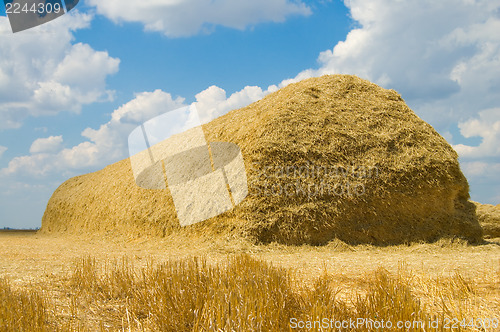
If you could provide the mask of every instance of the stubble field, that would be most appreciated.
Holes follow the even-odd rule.
[[[286,330],[323,331],[331,330],[354,331],[499,331],[500,313],[500,239],[490,239],[480,245],[472,246],[460,241],[441,241],[431,244],[418,243],[407,245],[382,247],[368,246],[350,246],[336,240],[324,247],[303,246],[295,247],[272,244],[259,246],[233,239],[219,240],[171,238],[159,239],[140,239],[50,236],[29,232],[0,232],[0,296],[2,304],[0,311],[0,330],[4,331],[100,331],[282,331]],[[347,325],[349,320],[356,321],[356,325]]]

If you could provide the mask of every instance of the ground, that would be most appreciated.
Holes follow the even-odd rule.
[[[407,245],[381,247],[371,246],[350,246],[335,241],[324,247],[289,247],[276,244],[266,245],[253,245],[248,243],[235,241],[186,241],[180,238],[158,239],[133,239],[42,235],[35,232],[0,232],[0,278],[5,277],[15,289],[23,289],[33,287],[49,292],[55,290],[63,279],[72,271],[75,261],[83,257],[91,256],[102,262],[127,257],[138,269],[150,261],[157,263],[194,256],[203,256],[210,262],[221,262],[231,254],[246,253],[255,258],[270,262],[275,266],[280,266],[292,269],[294,278],[304,285],[312,284],[317,277],[326,272],[337,280],[341,296],[348,298],[357,292],[361,292],[367,276],[381,267],[395,274],[403,266],[425,285],[425,280],[435,280],[452,276],[457,273],[473,284],[477,294],[477,303],[484,315],[496,315],[499,319],[500,307],[500,239],[490,239],[479,245],[469,245],[460,241],[441,241],[431,244],[422,243]]]

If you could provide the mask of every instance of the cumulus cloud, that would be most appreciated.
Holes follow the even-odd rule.
[[[128,157],[128,135],[139,125],[148,120],[172,110],[186,106],[185,99],[181,97],[173,98],[171,94],[160,90],[135,94],[135,98],[115,110],[111,115],[111,119],[97,129],[87,128],[81,133],[86,141],[69,148],[62,148],[63,136],[52,136],[48,138],[40,138],[34,141],[30,149],[30,155],[16,157],[9,162],[8,166],[0,171],[0,175],[9,175],[18,174],[36,176],[46,176],[51,173],[58,172],[63,172],[101,167],[124,158]],[[234,93],[227,97],[226,91],[216,86],[212,86],[196,95],[195,105],[199,112],[201,122],[205,123],[233,109],[240,108],[260,99],[278,88],[273,85],[266,90],[253,86],[248,86],[241,90]]]
[[[49,23],[12,35],[7,17],[0,17],[0,34],[2,38],[0,45],[0,129],[20,127],[26,117],[33,116],[54,115],[62,111],[80,112],[82,105],[110,99],[113,91],[106,90],[106,78],[118,71],[119,59],[110,57],[108,53],[96,51],[86,44],[79,43],[73,44],[73,31],[89,27],[92,17],[87,14],[81,14],[76,11]]]
[[[461,161],[461,169],[469,181],[472,199],[481,203],[498,204],[500,203],[500,180],[499,176],[500,172],[500,158],[497,157],[491,160],[483,160],[465,159]]]
[[[129,0],[109,0],[105,1],[89,0],[88,3],[96,7],[98,13],[103,15],[116,22],[138,22],[144,25],[146,30],[161,32],[170,37],[192,36],[201,32],[207,33],[211,31],[218,25],[241,30],[262,22],[282,22],[292,15],[310,15],[311,9],[299,0],[255,0],[251,1],[243,0],[166,0],[162,1],[152,0],[133,1]]]
[[[481,137],[483,142],[478,146],[469,146],[462,144],[454,145],[455,150],[459,153],[462,158],[495,157],[500,158],[500,108],[496,108],[483,111],[479,113],[479,118],[473,118],[459,124],[461,135],[467,138],[476,137]]]
[[[152,92],[145,92],[137,94],[134,99],[120,107],[112,113],[110,121],[102,125],[98,129],[86,128],[81,135],[87,140],[70,148],[62,149],[63,137],[59,136],[38,139],[33,142],[30,151],[31,155],[16,157],[10,161],[7,167],[1,170],[0,174],[7,175],[18,174],[36,176],[46,176],[51,173],[58,172],[65,172],[105,166],[110,163],[126,157],[128,135],[136,126],[151,118],[171,110],[184,106],[184,99],[180,97],[174,99],[170,94],[159,90]]]
[[[228,98],[224,89],[216,86],[212,86],[196,95],[196,100],[195,105],[199,113],[201,122],[206,123],[228,112],[229,111],[243,107],[261,99],[268,94],[277,90],[277,86],[272,86],[263,92],[262,88],[255,86],[248,86],[241,90],[234,93]]]
[[[282,81],[280,87],[305,78],[334,73],[354,74],[378,83],[384,87],[397,89],[417,114],[430,123],[450,141],[461,141],[452,135],[457,124],[463,137],[481,136],[482,140],[480,146],[454,145],[461,157],[462,166],[467,176],[478,178],[487,174],[489,183],[500,183],[498,174],[499,140],[498,131],[500,96],[500,45],[500,3],[496,1],[445,0],[440,1],[344,0],[356,25],[342,42],[318,56],[319,67],[305,70],[292,79]],[[154,1],[106,1],[88,0],[97,7],[97,12],[117,21],[141,22],[148,29],[162,32],[169,36],[185,36],[195,34],[217,25],[241,29],[262,21],[281,21],[291,14],[307,15],[310,11],[304,4],[285,0],[267,1]],[[174,107],[183,106],[183,100],[172,99],[166,92],[156,91],[137,95],[135,99],[114,112],[110,121],[97,129],[88,129],[83,132],[86,141],[72,148],[63,150],[57,154],[57,160],[68,167],[83,165],[103,165],[103,161],[126,156],[125,142],[128,134],[137,124],[166,111],[141,106],[165,98],[172,101]],[[204,123],[232,109],[244,106],[277,89],[274,85],[266,90],[259,87],[248,87],[227,97],[226,90],[213,86],[196,95],[196,104]],[[30,91],[40,89],[39,98],[43,99],[45,90],[57,91],[52,101],[56,106],[69,103],[66,86],[79,85],[84,83],[71,81],[65,70],[52,70],[50,78],[43,81]],[[6,68],[0,65],[0,86],[7,84],[12,76]],[[15,123],[24,114],[10,113],[3,117],[4,123]],[[78,73],[79,68],[68,62],[67,66]],[[86,92],[90,87],[81,87]],[[90,94],[89,99],[97,98]],[[100,59],[106,59],[105,53]]]
[[[144,92],[136,95],[134,99],[113,112],[111,119],[108,123],[101,125],[99,129],[86,128],[81,135],[89,140],[78,145],[70,149],[66,149],[61,152],[59,156],[63,165],[70,168],[77,168],[97,166],[102,166],[126,157],[128,135],[136,126],[141,124],[145,121],[156,116],[181,107],[184,105],[184,98],[178,97],[174,99],[170,94],[161,90],[157,90],[153,92]]]
[[[491,163],[478,161],[473,161],[467,162],[461,162],[462,169],[464,173],[468,175],[468,177],[473,178],[487,178],[491,180],[496,180],[496,183],[500,182],[498,179],[498,174],[500,174],[500,163],[494,163],[496,162]]]
[[[425,119],[443,129],[452,121],[463,120],[475,115],[482,110],[498,106],[500,102],[500,94],[492,92],[500,90],[500,38],[497,32],[500,28],[500,3],[491,1],[448,0],[438,1],[346,0],[345,2],[358,26],[349,32],[345,40],[340,42],[331,49],[321,53],[318,59],[320,68],[304,70],[295,79],[284,81],[282,85],[308,77],[337,73],[353,74],[368,79],[385,87],[397,89],[413,108]]]
[[[353,74],[398,91],[417,114],[432,125],[450,141],[459,141],[464,138],[451,136],[458,124],[462,137],[482,137],[480,146],[454,145],[461,158],[461,163],[466,175],[478,183],[486,179],[489,186],[500,186],[500,174],[498,166],[500,161],[500,114],[498,110],[500,103],[500,32],[500,2],[482,0],[404,1],[382,0],[344,0],[357,26],[350,31],[345,40],[338,43],[331,49],[321,53],[318,58],[319,67],[304,70],[295,77],[281,82],[280,87],[306,78],[328,74]],[[480,193],[476,186],[476,194],[484,198],[498,197],[500,192]]]
[[[182,107],[185,99],[181,97],[173,98],[170,94],[159,89],[158,89],[153,92],[145,92],[136,94],[135,98],[113,112],[111,123],[132,123],[139,124],[159,115],[171,110]]]
[[[31,146],[30,149],[30,153],[34,154],[37,153],[54,153],[60,151],[62,147],[63,140],[62,136],[51,136],[47,138],[40,138],[34,141]]]
[[[3,146],[0,146],[0,157],[1,159],[3,155],[7,150],[8,148]]]
[[[461,166],[464,173],[469,180],[472,189],[477,199],[485,203],[500,204],[500,107],[479,112],[479,116],[460,123],[458,125],[461,135],[467,138],[478,137],[482,138],[481,144],[475,146],[471,146],[463,144],[458,144],[453,146],[460,156]]]

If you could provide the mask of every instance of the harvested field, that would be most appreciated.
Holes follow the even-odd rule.
[[[377,331],[381,329],[369,324],[348,328],[309,326],[318,320],[341,321],[402,322],[404,326],[383,329],[398,331],[446,331],[449,324],[458,324],[460,331],[497,331],[500,326],[500,238],[493,238],[483,207],[469,201],[469,186],[460,169],[455,151],[433,128],[415,115],[395,91],[386,90],[354,76],[334,75],[302,81],[282,89],[245,108],[231,112],[203,126],[207,142],[234,142],[241,150],[248,179],[249,195],[233,210],[191,226],[180,227],[170,190],[143,190],[136,185],[128,158],[100,171],[70,179],[56,190],[49,202],[38,233],[0,232],[0,297],[6,305],[0,312],[0,330],[54,331]],[[295,184],[303,189],[290,193],[285,190]],[[24,315],[18,315],[20,302],[27,308]],[[478,217],[489,239],[484,240]],[[161,150],[163,141],[152,148]]]
[[[299,246],[294,247],[277,244],[257,245],[240,241],[193,241],[186,243],[182,238],[146,239],[50,236],[30,233],[0,233],[0,280],[0,296],[8,305],[0,316],[27,327],[26,331],[54,330],[69,331],[116,331],[120,330],[143,331],[192,331],[211,330],[210,322],[226,330],[282,331],[294,316],[303,319],[318,317],[359,318],[410,319],[415,316],[425,320],[431,317],[466,319],[500,319],[500,239],[493,239],[480,245],[471,246],[462,241],[440,241],[434,244],[418,243],[410,245],[379,247],[367,245],[351,246],[336,240],[324,247]],[[217,301],[202,315],[197,328],[191,310],[197,309],[196,298],[202,299],[208,290]],[[235,300],[244,295],[245,301],[233,303],[233,315],[220,296]],[[31,308],[22,316],[15,310],[16,301],[22,301]],[[288,307],[279,310],[264,303],[270,300],[279,303],[287,303]],[[158,287],[164,277],[173,278],[170,288]],[[167,299],[173,296],[178,300],[176,309],[169,307]],[[255,320],[244,320],[237,312],[255,315]],[[279,282],[280,286],[266,291],[266,284]],[[193,298],[183,296],[179,291],[183,286]],[[193,273],[195,257],[201,274]],[[265,296],[252,286],[253,282],[265,292]],[[189,288],[184,280],[194,287],[206,287],[199,290]],[[227,286],[215,286],[217,281],[227,282]],[[255,307],[253,303],[261,303],[269,308]],[[264,326],[260,329],[251,322],[259,322]],[[153,284],[144,288],[143,279]],[[480,329],[462,328],[463,331],[476,331]],[[354,331],[371,331],[360,327]],[[202,278],[208,273],[211,281]],[[27,323],[22,317],[34,319]],[[417,328],[401,330],[424,331]],[[482,331],[497,331],[490,327]],[[284,296],[281,302],[275,296]],[[319,329],[301,329],[315,331]]]

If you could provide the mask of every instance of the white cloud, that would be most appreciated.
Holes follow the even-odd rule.
[[[62,136],[51,136],[47,138],[40,138],[34,141],[31,146],[30,149],[30,153],[34,154],[39,153],[54,153],[60,151],[62,147],[63,140]]]
[[[184,106],[184,99],[180,97],[174,98],[169,94],[160,90],[152,92],[146,92],[137,94],[134,99],[120,107],[112,113],[110,121],[102,125],[97,129],[87,128],[81,134],[87,140],[75,146],[61,150],[62,136],[51,137],[43,139],[37,139],[30,148],[31,155],[16,157],[9,162],[8,166],[0,171],[1,175],[9,175],[18,174],[36,176],[46,176],[51,173],[58,172],[68,172],[90,168],[102,167],[127,156],[127,139],[130,132],[138,125],[151,118],[177,108]]]
[[[62,149],[63,137],[59,136],[38,139],[31,144],[30,155],[16,157],[10,161],[7,167],[0,170],[0,174],[7,175],[19,174],[34,176],[46,176],[51,173],[58,172],[64,172],[102,167],[127,157],[128,148],[127,143],[129,134],[137,126],[152,118],[170,111],[183,107],[185,99],[181,97],[173,98],[170,94],[160,90],[152,92],[145,92],[136,94],[135,98],[115,110],[111,115],[111,119],[97,129],[87,128],[82,132],[82,136],[88,140],[69,148]],[[195,105],[199,111],[202,122],[205,123],[233,109],[240,108],[260,99],[277,88],[273,85],[265,91],[258,87],[248,86],[226,98],[226,90],[212,86],[196,95]]]
[[[458,124],[463,137],[482,136],[482,143],[476,147],[457,144],[465,174],[475,180],[486,179],[491,183],[500,183],[498,168],[499,161],[498,110],[500,103],[500,34],[500,3],[486,0],[401,1],[383,0],[344,0],[353,18],[358,24],[343,41],[318,56],[319,68],[305,70],[292,79],[281,82],[280,87],[305,78],[332,73],[354,74],[399,91],[416,113],[429,122],[450,141],[460,141],[451,134]],[[197,34],[208,26],[221,25],[241,29],[262,21],[280,21],[292,13],[304,15],[310,11],[301,3],[285,1],[211,1],[211,8],[218,8],[218,13],[203,9],[209,1],[117,1],[89,1],[97,7],[98,12],[116,21],[130,21],[143,23],[147,29],[161,31],[170,37]],[[138,124],[166,111],[159,106],[165,103],[175,107],[183,106],[183,100],[173,98],[167,93],[158,91],[141,94],[114,112],[110,121],[97,129],[86,129],[82,134],[88,140],[70,149],[65,149],[51,157],[58,169],[92,166],[97,167],[126,156],[126,139],[130,131]],[[228,97],[223,89],[213,86],[196,95],[196,104],[205,122],[229,111],[246,105],[277,89],[275,85],[265,90],[259,87],[248,87]],[[70,103],[66,87],[84,83],[71,81],[70,68],[80,73],[82,69],[68,61],[66,69],[54,70],[49,78],[32,90],[40,89],[40,99],[48,88],[55,91],[53,101],[56,106]],[[13,160],[7,171],[12,172],[22,171],[21,164],[32,165],[30,157],[40,164],[40,154]],[[0,85],[5,84],[12,75],[0,64]],[[17,114],[10,113],[3,120],[15,124]],[[100,57],[106,59],[106,53]]]
[[[8,149],[8,148],[3,146],[0,146],[0,157],[1,159],[3,155]]]
[[[483,0],[402,1],[384,0],[344,0],[358,26],[350,31],[346,39],[318,56],[319,68],[304,70],[295,77],[281,82],[280,87],[306,78],[328,74],[353,74],[374,82],[386,88],[392,88],[398,91],[417,114],[432,125],[451,142],[459,142],[461,137],[453,137],[452,133],[458,124],[463,137],[483,137],[480,146],[454,145],[459,154],[464,173],[474,181],[470,186],[476,190],[473,194],[486,200],[497,197],[500,192],[487,188],[500,186],[500,114],[498,110],[500,103],[500,24],[500,2]],[[489,194],[480,192],[485,189],[489,190]]]
[[[0,170],[0,175],[5,175],[9,176],[15,173],[26,175],[44,176],[52,169],[56,166],[53,162],[53,155],[44,153],[42,154],[37,154],[25,156],[16,157],[10,161],[8,167]]]
[[[54,80],[63,84],[71,86],[77,86],[85,91],[91,91],[97,89],[101,89],[105,87],[105,73],[116,73],[118,70],[119,60],[110,58],[107,52],[96,52],[87,44],[78,43],[73,46],[62,61],[57,67],[53,75]]]
[[[491,163],[478,161],[473,161],[469,162],[462,162],[461,164],[463,172],[470,178],[488,178],[491,180],[496,180],[497,184],[500,181],[498,178],[498,174],[500,174],[500,163],[494,163],[496,162]]]
[[[248,105],[263,98],[266,95],[278,89],[274,86],[269,87],[268,90],[264,91],[259,87],[255,86],[248,86],[241,90],[232,94],[228,99],[225,90],[216,86],[212,86],[196,95],[196,100],[195,105],[199,113],[201,122],[206,123],[232,110],[240,108]]]
[[[450,122],[464,120],[485,109],[496,107],[500,104],[500,85],[500,38],[498,32],[500,28],[500,3],[496,1],[443,0],[438,1],[346,0],[345,4],[350,9],[352,18],[360,25],[351,31],[344,41],[338,43],[334,48],[321,53],[318,59],[321,68],[305,70],[292,80],[283,81],[282,85],[308,77],[337,73],[353,74],[368,79],[385,87],[397,89],[419,115],[440,129],[447,130]]]
[[[81,135],[90,140],[80,144],[70,149],[63,150],[60,154],[61,163],[66,167],[76,168],[102,166],[126,157],[128,136],[135,127],[156,116],[181,107],[184,105],[184,98],[178,97],[174,99],[170,94],[159,90],[152,92],[144,92],[136,95],[134,99],[114,111],[109,122],[103,125],[98,129],[86,128]]]
[[[262,22],[283,22],[290,15],[308,15],[312,12],[305,4],[298,0],[165,0],[144,0],[140,1],[124,0],[109,0],[105,1],[89,0],[89,4],[96,6],[97,12],[116,22],[138,22],[144,25],[146,30],[159,31],[170,37],[190,36],[203,32],[210,32],[218,25],[238,29],[244,29]]]
[[[83,105],[109,99],[113,91],[107,91],[105,81],[108,76],[117,72],[120,61],[109,56],[107,52],[99,52],[92,49],[89,45],[80,43],[72,44],[73,38],[73,31],[89,27],[92,17],[86,14],[82,14],[75,11],[51,22],[16,34],[12,34],[7,17],[0,17],[0,33],[2,40],[0,44],[0,130],[8,128],[17,128],[21,126],[24,119],[29,116],[54,115],[62,111],[79,112]]]
[[[135,98],[113,112],[112,117],[112,123],[129,123],[140,124],[156,116],[173,109],[182,107],[185,99],[180,97],[173,99],[170,94],[158,89],[153,92],[145,92],[136,94]]]
[[[479,202],[493,204],[495,205],[500,203],[500,158],[482,161],[478,160],[469,161],[467,160],[461,162],[462,171],[469,181],[472,199]]]
[[[479,113],[479,119],[475,118],[459,123],[460,132],[465,138],[478,137],[482,137],[482,143],[478,146],[469,146],[461,144],[455,145],[454,148],[462,158],[500,157],[500,108],[496,108],[494,109],[486,110]]]

